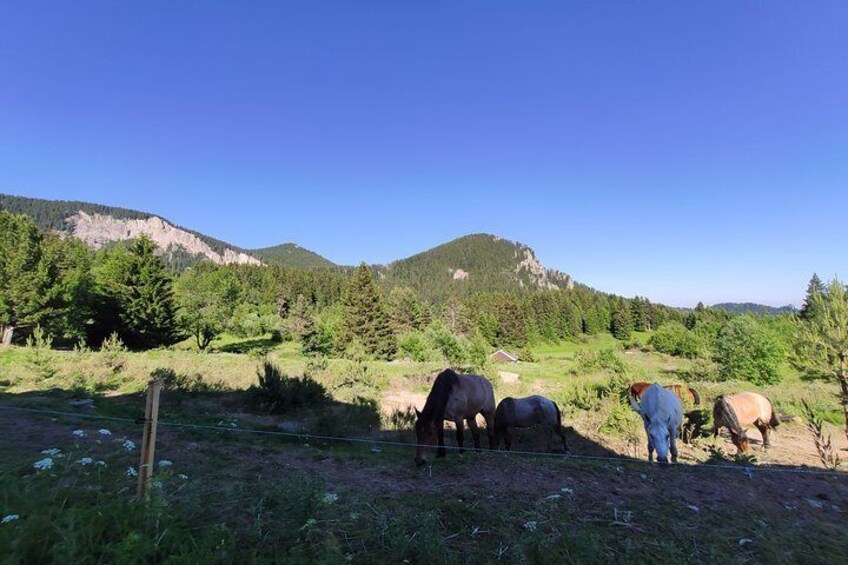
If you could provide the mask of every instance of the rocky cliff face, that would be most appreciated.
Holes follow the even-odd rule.
[[[145,233],[163,251],[175,246],[192,255],[201,256],[218,264],[247,264],[262,265],[259,260],[245,253],[229,248],[224,248],[220,253],[194,234],[179,228],[157,217],[152,217],[145,219],[118,219],[111,216],[96,214],[90,214],[80,211],[67,219],[67,225],[72,234],[93,248],[99,248],[109,243],[133,239]]]

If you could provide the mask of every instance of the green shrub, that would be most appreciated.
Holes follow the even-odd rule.
[[[277,366],[265,360],[261,369],[257,371],[258,385],[251,386],[249,390],[253,398],[264,410],[274,413],[281,413],[294,409],[324,405],[328,399],[326,388],[308,376],[296,377],[290,377],[283,374]]]
[[[463,364],[467,356],[465,349],[460,339],[441,323],[435,322],[427,329],[427,336],[428,340],[434,349],[452,366],[458,366]]]
[[[103,364],[111,373],[118,373],[123,369],[127,360],[127,349],[117,332],[113,332],[110,336],[103,341],[100,350],[100,357]]]
[[[431,360],[432,353],[424,336],[421,332],[414,331],[402,335],[399,339],[399,346],[400,356],[410,359],[416,362],[422,362]]]
[[[31,336],[27,337],[27,363],[29,367],[39,379],[49,379],[56,375],[58,371],[53,355],[52,349],[53,339],[51,335],[47,333],[38,325],[34,330]]]
[[[759,324],[754,317],[745,315],[734,318],[719,332],[716,342],[714,358],[719,367],[719,374],[723,380],[746,380],[757,385],[774,384],[781,380],[779,368],[786,355],[775,335],[765,325]]]
[[[682,323],[676,322],[670,322],[663,325],[655,331],[650,340],[650,344],[656,351],[667,354],[687,358],[696,358],[703,352],[705,345],[701,336],[687,329]]]

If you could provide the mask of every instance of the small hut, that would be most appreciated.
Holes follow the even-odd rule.
[[[507,363],[516,363],[519,361],[518,357],[503,350],[501,348],[490,356],[490,359],[498,362]]]

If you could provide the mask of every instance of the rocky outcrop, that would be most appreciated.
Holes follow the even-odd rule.
[[[133,239],[143,234],[148,236],[161,250],[166,250],[173,246],[180,248],[192,255],[201,256],[218,264],[247,264],[262,265],[261,261],[245,253],[229,248],[224,248],[220,253],[194,234],[177,227],[158,217],[150,217],[146,219],[118,219],[111,216],[96,214],[88,214],[81,211],[67,219],[67,224],[73,235],[96,249],[113,242]]]

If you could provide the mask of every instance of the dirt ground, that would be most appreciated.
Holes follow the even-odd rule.
[[[590,504],[604,504],[612,508],[633,508],[645,502],[646,486],[662,484],[666,497],[702,511],[754,497],[782,512],[791,511],[796,518],[824,514],[835,520],[844,520],[848,507],[848,473],[833,475],[802,471],[822,471],[804,427],[798,424],[782,425],[771,449],[764,452],[758,443],[753,448],[759,463],[755,467],[717,468],[696,464],[706,459],[705,449],[698,445],[681,447],[681,464],[669,466],[650,465],[640,459],[606,460],[607,456],[615,456],[614,445],[598,444],[574,431],[568,434],[573,456],[535,456],[524,453],[449,451],[446,460],[432,460],[425,468],[415,468],[412,448],[369,443],[344,445],[341,457],[330,445],[279,443],[277,438],[215,432],[213,438],[198,437],[176,427],[160,427],[156,458],[170,458],[185,468],[202,469],[208,461],[239,463],[229,466],[230,472],[279,476],[281,472],[297,470],[321,477],[329,484],[367,496],[434,491],[503,493],[523,497],[565,492]],[[110,423],[96,420],[53,418],[38,414],[0,410],[0,445],[5,452],[31,453],[34,458],[44,449],[74,442],[70,432],[75,426],[94,430]],[[513,449],[521,451],[543,450],[543,441],[528,429]],[[140,426],[130,426],[126,436],[140,443]],[[732,454],[732,445],[726,437],[716,442]],[[447,434],[449,446],[453,444],[453,434]],[[841,454],[848,459],[843,440]]]

